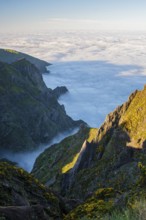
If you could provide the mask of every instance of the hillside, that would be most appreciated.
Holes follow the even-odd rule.
[[[61,209],[61,204],[59,198],[43,185],[39,183],[39,181],[22,169],[18,168],[7,163],[0,162],[0,219],[11,219],[24,220],[28,219],[29,220],[33,219],[40,220],[40,219],[45,220],[49,219],[52,220],[57,219],[61,219],[62,214]]]
[[[145,186],[146,178],[146,152],[145,148],[146,138],[146,126],[145,122],[146,118],[146,87],[141,91],[135,91],[129,98],[127,102],[108,115],[105,121],[99,130],[91,129],[83,131],[81,137],[79,134],[65,140],[59,144],[47,150],[37,158],[33,171],[34,175],[60,193],[66,198],[76,200],[79,205],[67,215],[65,219],[69,219],[71,220],[83,218],[92,219],[111,219],[105,215],[126,207],[133,211],[137,200],[145,200],[146,196],[146,190]],[[64,155],[58,159],[57,155],[63,155],[66,151],[66,160]],[[82,137],[85,137],[86,141],[83,143]],[[50,169],[46,168],[48,163],[50,164]],[[53,154],[56,155],[51,159]]]
[[[38,178],[44,183],[45,183],[50,187],[60,192],[61,190],[61,185],[60,183],[62,178],[62,174],[67,172],[68,171],[73,167],[76,162],[78,158],[80,147],[85,139],[89,137],[90,128],[84,127],[82,127],[78,133],[69,137],[65,138],[61,143],[57,144],[54,145],[47,149],[40,155],[36,161],[32,172]],[[50,172],[47,171],[50,170]]]
[[[39,143],[45,143],[49,141],[56,135],[60,132],[62,132],[71,128],[78,126],[82,123],[81,121],[75,122],[67,115],[63,106],[59,104],[52,90],[47,88],[43,81],[42,77],[39,70],[35,66],[25,59],[20,60],[11,64],[0,62],[0,150],[21,151],[32,150],[38,147]]]
[[[47,66],[51,65],[47,62],[34,57],[24,53],[19,52],[14,50],[8,49],[0,49],[0,61],[3,62],[11,64],[12,63],[17,61],[21,59],[25,59],[33,64],[38,68],[41,73],[43,73],[48,72],[46,68],[46,66]]]

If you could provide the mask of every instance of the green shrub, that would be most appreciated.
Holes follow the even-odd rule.
[[[132,208],[126,208],[124,211],[124,209],[121,211],[116,210],[112,212],[112,214],[107,216],[102,220],[146,220],[146,200],[139,200],[141,201],[137,201],[130,207]]]

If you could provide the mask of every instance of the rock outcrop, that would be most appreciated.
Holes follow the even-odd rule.
[[[62,87],[56,87],[53,91],[54,96],[58,99],[61,95],[63,95],[68,92],[68,89],[64,86],[60,86]]]
[[[32,150],[36,148],[41,143],[47,142],[53,138],[57,133],[62,132],[71,128],[79,126],[82,122],[81,121],[75,122],[67,115],[63,106],[59,104],[51,89],[47,88],[42,79],[40,72],[35,66],[25,59],[22,59],[12,64],[8,64],[0,62],[0,150],[21,151]]]
[[[22,53],[14,50],[8,49],[0,49],[0,61],[3,62],[11,64],[15,62],[20,60],[21,59],[25,59],[36,66],[36,67],[41,73],[45,73],[49,71],[45,68],[50,65],[51,65],[51,64],[47,62],[34,57],[27,54]]]

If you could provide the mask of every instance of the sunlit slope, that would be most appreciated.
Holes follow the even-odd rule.
[[[91,129],[87,127],[83,127],[78,133],[74,135],[64,139],[61,143],[57,144],[54,145],[44,151],[37,159],[34,166],[32,173],[39,178],[41,182],[45,183],[49,186],[58,191],[62,190],[61,189],[61,185],[62,175],[66,173],[71,170],[74,166],[79,156],[80,149],[83,142],[85,138],[92,140],[95,131],[91,132],[95,129]]]
[[[97,130],[89,129],[85,136],[85,130],[82,130],[82,136],[84,139],[78,136],[71,137],[75,140],[73,145],[69,138],[67,143],[63,141],[64,145],[60,144],[56,147],[60,151],[60,157],[57,161],[53,155],[55,155],[56,149],[52,147],[49,150],[49,154],[45,153],[40,156],[37,160],[34,174],[37,176],[37,168],[38,170],[38,175],[43,169],[43,173],[40,179],[49,184],[56,190],[67,198],[76,200],[80,205],[65,217],[66,219],[95,218],[101,219],[119,207],[121,208],[130,207],[126,205],[131,204],[131,209],[139,198],[145,200],[146,196],[146,192],[145,183],[146,179],[145,175],[146,165],[146,156],[145,143],[146,137],[145,132],[146,128],[145,123],[146,101],[146,87],[141,91],[136,91],[131,95],[126,103],[116,108],[114,112],[110,113],[101,127]],[[49,161],[51,157],[54,159],[53,170],[51,166],[48,170],[45,165]],[[73,150],[68,155],[67,146],[71,147],[78,150]],[[47,156],[45,163],[43,163],[43,157]],[[65,163],[65,157],[68,158],[68,163]],[[60,178],[56,177],[56,173],[59,173]],[[39,170],[39,164],[41,160],[41,165]],[[54,172],[55,168],[59,169]],[[61,152],[63,152],[64,157]]]

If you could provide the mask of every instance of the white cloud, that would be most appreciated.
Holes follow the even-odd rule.
[[[49,68],[52,72],[48,75],[44,75],[44,80],[49,87],[54,88],[57,86],[65,85],[69,90],[68,94],[60,97],[59,102],[62,104],[64,104],[67,112],[72,118],[76,119],[82,119],[87,122],[90,126],[95,127],[99,127],[104,120],[107,114],[115,109],[119,105],[126,101],[131,92],[132,92],[136,89],[142,89],[146,77],[139,75],[139,72],[143,72],[143,68],[137,65],[125,65],[115,64],[104,61],[72,61],[70,62],[63,62],[55,63]],[[126,73],[134,73],[134,75],[129,75],[125,77],[120,75],[122,74],[124,69]],[[135,70],[137,71],[135,74]]]
[[[23,168],[29,172],[31,172],[32,169],[35,161],[38,156],[47,148],[48,148],[53,145],[60,142],[61,141],[65,138],[76,133],[78,130],[78,128],[71,130],[67,132],[61,133],[63,134],[59,134],[54,138],[53,138],[51,142],[45,145],[39,146],[37,150],[29,152],[17,153],[11,153],[7,151],[0,152],[0,158],[6,158],[19,164],[19,166]]]

